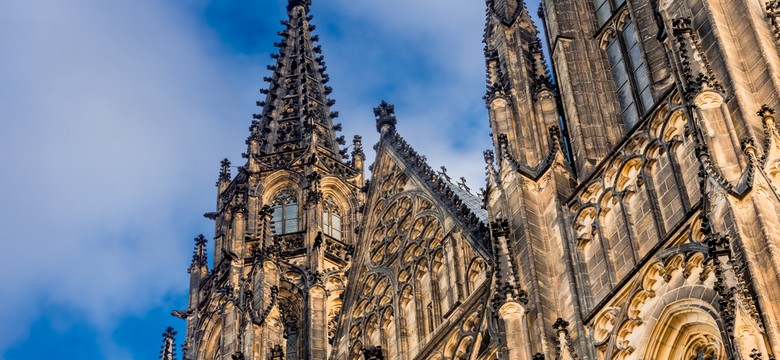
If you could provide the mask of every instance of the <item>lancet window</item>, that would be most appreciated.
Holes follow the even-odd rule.
[[[296,232],[298,231],[298,204],[294,193],[288,190],[284,190],[277,195],[273,203],[273,213],[272,218],[274,226],[274,234],[286,234]]]
[[[323,232],[327,235],[332,237],[338,240],[342,240],[343,232],[342,216],[338,207],[332,197],[327,197],[324,202],[322,219],[323,227]]]
[[[612,16],[625,2],[625,0],[595,0],[595,6],[597,19],[600,26],[604,25]]]
[[[630,16],[624,0],[596,0],[596,15],[602,28],[597,36],[600,40],[601,46],[606,52],[609,61],[611,73],[617,89],[616,93],[620,107],[621,114],[626,129],[630,130],[638,123],[640,118],[652,107],[654,102],[651,91],[649,72],[638,36],[637,29]]]

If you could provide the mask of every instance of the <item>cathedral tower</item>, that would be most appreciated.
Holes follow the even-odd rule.
[[[504,350],[498,352],[501,358],[530,360],[533,355],[554,356],[556,331],[552,326],[560,319],[577,325],[578,319],[565,316],[566,304],[574,301],[566,258],[562,202],[571,192],[575,183],[573,168],[568,162],[561,127],[566,125],[559,109],[559,94],[549,72],[538,33],[524,2],[512,0],[488,0],[485,36],[488,91],[486,98],[493,134],[495,151],[487,151],[488,176],[485,201],[491,223],[496,275],[492,288],[493,311],[489,314],[500,320],[498,324],[507,333],[498,340]]]
[[[197,236],[191,265],[189,307],[173,314],[188,321],[183,353],[186,360],[376,360],[709,359],[775,359],[780,351],[780,256],[780,133],[773,110],[780,105],[780,3],[744,0],[543,0],[540,12],[549,42],[543,45],[523,0],[488,0],[484,38],[488,88],[486,97],[494,148],[485,152],[487,185],[478,196],[444,169],[436,170],[399,134],[394,106],[383,102],[373,110],[379,138],[370,181],[364,180],[362,138],[355,136],[350,157],[338,132],[325,66],[309,12],[310,0],[289,0],[274,65],[247,140],[246,161],[233,177],[228,159],[221,163],[216,210],[205,215],[216,222],[213,245],[213,267],[209,267],[207,237]],[[173,329],[165,332],[162,359],[175,360]],[[551,56],[549,67],[542,52],[546,46]]]
[[[327,97],[331,92],[325,65],[309,13],[310,0],[290,0],[281,41],[275,44],[280,51],[272,56],[277,62],[267,68],[274,73],[265,79],[270,85],[261,91],[267,98],[257,103],[261,111],[254,116],[247,141],[246,162],[232,178],[229,160],[223,161],[217,185],[217,209],[205,216],[217,222],[214,237],[214,267],[209,271],[206,255],[206,238],[198,236],[191,269],[191,287],[189,309],[175,313],[188,321],[184,359],[266,359],[283,353],[284,359],[327,359],[341,304],[341,295],[346,286],[346,271],[350,263],[362,196],[364,155],[360,138],[355,137],[351,158],[339,146],[345,144],[344,137],[335,135],[342,125],[332,123],[338,114],[330,110],[335,101]]]

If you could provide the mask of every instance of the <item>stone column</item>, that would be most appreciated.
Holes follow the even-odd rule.
[[[516,301],[508,301],[499,308],[498,312],[504,326],[504,334],[508,357],[507,360],[531,360],[528,349],[529,340],[526,331],[526,312],[524,307]]]

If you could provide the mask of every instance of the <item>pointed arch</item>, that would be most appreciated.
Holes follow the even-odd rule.
[[[699,354],[707,358],[721,360],[729,358],[725,348],[721,329],[716,318],[717,314],[710,304],[697,299],[685,299],[666,306],[655,324],[650,336],[650,340],[642,358],[651,359],[685,360],[696,359]]]

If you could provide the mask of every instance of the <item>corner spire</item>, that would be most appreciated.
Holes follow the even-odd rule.
[[[488,13],[492,12],[494,14],[506,25],[511,25],[525,11],[527,14],[525,0],[487,0],[486,3],[488,7]]]
[[[176,360],[175,345],[175,337],[177,333],[172,327],[168,327],[164,333],[162,334],[163,338],[163,345],[161,346],[161,350],[159,358],[162,360]]]
[[[204,235],[200,234],[195,239],[195,248],[193,253],[192,262],[190,268],[190,272],[194,271],[201,267],[208,266],[208,259],[206,246],[207,244],[207,240]]]
[[[508,238],[510,232],[509,223],[506,219],[497,218],[490,226],[491,235],[493,242],[493,252],[494,260],[497,271],[495,272],[494,293],[492,301],[495,312],[510,300],[525,305],[528,301],[527,294],[522,288],[520,284],[518,265],[512,254],[515,253],[511,243]]]

